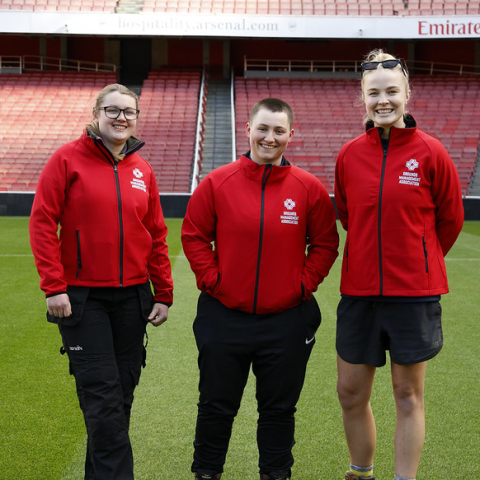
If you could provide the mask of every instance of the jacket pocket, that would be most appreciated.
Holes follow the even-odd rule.
[[[76,278],[80,277],[79,276],[80,271],[82,268],[81,249],[80,237],[80,233],[79,230],[76,230],[77,248],[77,263]]]
[[[424,256],[425,260],[425,270],[427,274],[429,272],[428,263],[428,255],[426,243],[425,237],[423,235],[422,239]]]
[[[142,315],[145,321],[148,322],[148,317],[152,310],[154,303],[154,299],[149,280],[145,283],[137,286],[139,299],[141,307]]]
[[[349,246],[349,240],[347,240],[345,247],[345,251],[344,255],[345,261],[345,267],[347,274],[348,272],[349,263],[348,265]]]
[[[311,299],[302,302],[301,307],[302,317],[304,321],[306,329],[306,334],[307,342],[309,338],[310,339],[309,343],[314,342],[315,334],[321,323],[321,312],[316,298],[312,295]]]
[[[69,298],[72,310],[72,314],[68,317],[54,317],[47,312],[46,315],[48,322],[57,324],[61,326],[74,326],[79,323],[83,315],[84,308],[90,289],[87,287],[71,286],[67,286],[67,294]]]
[[[211,291],[211,292],[215,294],[219,292],[220,288],[221,279],[221,275],[218,271],[217,278],[216,282]]]

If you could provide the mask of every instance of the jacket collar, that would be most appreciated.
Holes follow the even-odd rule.
[[[258,182],[263,182],[268,181],[268,183],[277,182],[283,180],[288,174],[292,165],[283,157],[281,166],[267,164],[263,165],[257,163],[250,159],[250,151],[241,156],[239,160],[241,168],[246,177]]]
[[[126,158],[136,152],[146,144],[139,139],[133,136],[131,136],[127,141],[124,149],[122,152]],[[101,152],[107,151],[111,158],[111,153],[106,146],[102,138],[90,130],[89,129],[85,129],[83,136],[88,141],[94,142],[91,145],[95,145],[103,151]]]
[[[407,143],[416,133],[418,129],[416,119],[411,115],[407,113],[404,117],[406,128],[400,128],[393,126],[391,127],[390,134],[389,145],[399,145]],[[375,127],[373,120],[368,120],[366,124],[366,134],[369,141],[376,144],[381,144],[381,134],[383,130],[381,127]]]

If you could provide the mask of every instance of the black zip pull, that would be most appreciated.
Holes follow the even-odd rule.
[[[262,188],[265,187],[265,186],[268,181],[268,180],[273,168],[271,164],[267,164],[266,166],[265,164],[265,168],[262,179]]]

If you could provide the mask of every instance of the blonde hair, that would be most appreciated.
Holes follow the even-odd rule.
[[[368,53],[365,57],[364,62],[381,62],[385,60],[397,60],[398,58],[386,52],[382,49],[374,49]],[[377,70],[365,70],[362,72],[361,83],[361,90],[360,94],[358,98],[358,106],[365,104],[364,87],[364,80],[365,76]],[[396,70],[400,70],[405,81],[405,91],[407,96],[411,90],[409,75],[405,67],[403,70],[402,67],[399,63],[394,69]],[[367,123],[369,119],[368,115],[365,113],[363,117],[363,122]],[[385,68],[381,64],[376,68]],[[406,106],[405,107],[405,114],[408,113]]]
[[[95,110],[101,107],[105,97],[111,93],[118,92],[121,94],[127,95],[131,97],[135,100],[135,108],[139,109],[138,108],[138,96],[132,91],[123,85],[119,84],[111,84],[104,87],[99,93],[95,99],[95,103],[93,109],[93,113],[95,117]],[[94,119],[92,122],[86,125],[86,128],[94,134],[99,137],[101,137],[101,133],[99,127],[98,121]],[[121,161],[125,155],[121,154],[115,154],[111,152],[116,161]]]
[[[364,62],[381,62],[387,60],[402,60],[386,52],[382,49],[374,49],[368,53],[365,57]],[[402,70],[402,65],[399,64],[393,69],[401,71],[405,80],[405,86],[407,94],[411,90],[410,85],[410,81],[408,72],[406,69]],[[364,80],[365,76],[375,71],[376,70],[367,70],[363,71],[361,80],[362,94],[363,99]],[[376,68],[384,68],[381,64]]]
[[[118,92],[122,94],[131,96],[135,101],[137,110],[138,108],[138,96],[132,91],[123,85],[119,84],[110,84],[105,87],[100,91],[95,100],[95,108],[99,108],[103,102],[106,95],[111,93]]]

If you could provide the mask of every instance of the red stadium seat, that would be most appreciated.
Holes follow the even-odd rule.
[[[160,192],[186,193],[190,191],[190,175],[194,152],[196,123],[201,75],[200,71],[166,70],[151,72],[145,81],[140,98],[139,108],[141,112],[137,136],[146,142],[146,146],[151,145],[151,149],[142,149],[141,153],[144,158],[151,163],[156,173],[158,186]]]
[[[295,114],[295,135],[287,150],[287,156],[292,162],[313,173],[323,182],[329,192],[333,194],[335,160],[339,150],[343,144],[363,132],[362,118],[364,113],[363,107],[352,106],[352,99],[356,98],[359,86],[357,79],[337,79],[333,80],[319,79],[305,80],[291,79],[270,79],[269,87],[255,79],[237,78],[235,82],[236,112],[237,156],[248,150],[248,143],[243,133],[244,119],[249,115],[243,107],[246,101],[250,104],[266,96],[272,96],[281,89],[281,97],[291,105]],[[480,78],[473,76],[469,78],[451,75],[442,76],[417,76],[413,77],[416,94],[409,104],[409,109],[414,115],[423,130],[441,140],[462,174],[466,187],[472,176],[480,139],[480,119],[477,112],[480,108]],[[317,113],[329,111],[328,117]]]
[[[0,162],[0,184],[5,185],[4,179],[12,179],[7,190],[34,191],[38,177],[46,161],[59,146],[78,137],[86,124],[91,120],[91,108],[89,104],[99,91],[99,80],[102,87],[108,83],[115,83],[117,79],[116,73],[53,72],[8,75],[9,83],[1,81],[0,93],[4,99],[2,104],[11,113],[2,120],[2,131],[9,132],[2,135]],[[65,115],[65,108],[70,108],[73,97],[78,106],[84,106],[79,110],[73,110],[75,114]],[[42,122],[31,122],[42,108],[50,114],[42,116]]]

